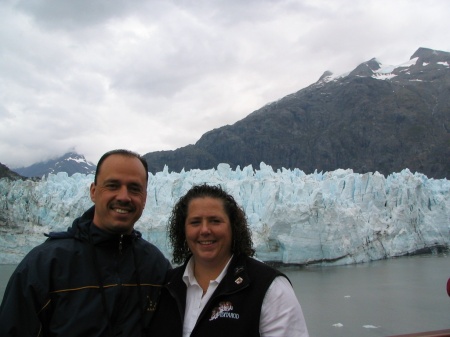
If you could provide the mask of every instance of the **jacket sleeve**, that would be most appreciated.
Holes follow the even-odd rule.
[[[34,274],[35,270],[35,266],[33,266],[33,262],[26,258],[18,265],[11,277],[5,291],[0,309],[0,336],[6,337],[9,336],[42,336],[42,325],[39,317],[39,313],[45,305],[46,292],[43,289],[42,285],[39,284],[38,275]]]

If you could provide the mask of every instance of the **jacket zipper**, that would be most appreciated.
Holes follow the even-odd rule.
[[[122,255],[123,245],[123,234],[120,235],[119,244],[119,255]]]

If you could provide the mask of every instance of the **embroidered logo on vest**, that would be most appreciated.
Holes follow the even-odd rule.
[[[240,314],[231,312],[233,309],[232,303],[228,301],[224,302],[220,302],[218,306],[212,310],[212,314],[210,319],[208,320],[211,321],[220,318],[224,318],[239,319],[239,315]]]

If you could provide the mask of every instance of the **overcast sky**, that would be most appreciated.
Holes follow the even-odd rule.
[[[238,121],[268,103],[304,88],[317,81],[324,71],[329,70],[338,75],[351,71],[358,65],[375,57],[384,65],[398,65],[408,60],[420,46],[450,52],[450,1],[444,0],[244,0],[147,1],[141,0],[0,0],[0,162],[11,168],[25,166],[62,155],[72,149],[95,163],[104,152],[117,148],[127,148],[143,154],[154,151],[171,150],[194,143],[207,131]]]

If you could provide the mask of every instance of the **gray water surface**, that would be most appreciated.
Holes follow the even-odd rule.
[[[446,290],[447,281],[450,277],[450,256],[446,255],[407,257],[378,261],[363,264],[337,267],[320,267],[295,270],[284,270],[291,280],[302,307],[311,337],[340,337],[386,336],[416,332],[450,329],[450,299]]]

